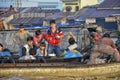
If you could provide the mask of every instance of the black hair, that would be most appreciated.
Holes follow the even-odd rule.
[[[35,55],[36,53],[36,49],[35,48],[31,48],[29,51],[30,56],[31,55]]]
[[[27,41],[30,41],[34,39],[32,38],[34,37],[30,36],[28,38],[27,36]]]
[[[35,35],[37,36],[41,34],[41,30],[37,30],[36,32],[35,30]]]
[[[41,46],[46,47],[46,46],[45,42],[41,42],[40,45]]]
[[[25,25],[21,24],[20,23],[19,28],[24,28],[24,26]]]
[[[102,36],[105,37],[106,37],[110,38],[110,34],[106,33]]]
[[[71,45],[75,43],[75,39],[74,41],[73,37],[71,37],[68,41],[70,45],[71,43]]]
[[[2,43],[0,43],[0,46],[3,47]]]
[[[21,26],[25,26],[22,24],[18,25]]]
[[[55,24],[56,23],[55,20],[50,20],[50,24],[54,23]]]

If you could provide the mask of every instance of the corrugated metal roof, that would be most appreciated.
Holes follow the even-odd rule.
[[[120,14],[120,10],[118,9],[104,9],[100,10],[96,8],[98,7],[87,7],[82,9],[78,12],[75,12],[77,13],[67,18],[70,19],[74,19],[72,20],[78,19],[82,21],[83,21],[87,18],[95,18],[102,17],[106,17],[116,14]]]
[[[43,19],[41,18],[17,18],[12,20],[8,23],[15,25],[23,24],[26,25],[41,25],[43,23]]]
[[[54,20],[58,19],[61,19],[66,17],[70,15],[71,14],[73,13],[69,13],[65,12],[66,13],[63,12],[59,12],[61,13],[56,13],[50,16],[48,16],[44,19],[47,20],[56,19]]]
[[[98,7],[99,8],[111,8],[116,7],[120,7],[120,0],[103,0],[105,1],[101,3]]]
[[[116,10],[112,9],[114,10],[97,10],[92,13],[89,17],[106,17],[110,16],[114,14],[120,14],[120,10]]]
[[[42,13],[40,12],[49,13],[56,13],[61,11],[59,9],[55,9],[51,10],[53,9],[48,10],[44,10],[39,7],[30,7],[26,8],[20,12],[25,13]]]
[[[73,15],[67,18],[70,19],[75,19],[73,20],[78,19],[82,21],[89,17],[90,17],[91,14],[96,11],[96,7],[87,7],[83,8],[79,11],[77,12]]]

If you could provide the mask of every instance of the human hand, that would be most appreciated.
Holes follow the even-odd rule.
[[[16,42],[18,46],[19,44],[20,46],[20,42]]]
[[[54,37],[56,38],[60,38],[60,36],[58,35],[56,36]]]
[[[46,40],[51,40],[53,38],[49,38]]]
[[[72,36],[73,35],[72,32],[68,32],[68,35]]]

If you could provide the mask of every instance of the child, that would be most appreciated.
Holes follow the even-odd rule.
[[[40,46],[37,50],[36,56],[46,56],[47,54],[46,50],[46,46],[45,42],[42,42],[41,41]]]
[[[46,43],[45,42],[41,42],[39,48],[38,47],[37,52],[35,56],[36,56],[37,61],[43,60],[41,61],[46,62],[46,59],[45,61],[44,56],[47,56],[46,45]]]

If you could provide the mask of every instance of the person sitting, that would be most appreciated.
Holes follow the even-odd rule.
[[[37,50],[36,56],[47,56],[46,47],[46,43],[45,42],[41,42],[40,45],[40,46]]]
[[[35,60],[37,59],[33,56],[36,54],[36,48],[33,44],[33,38],[34,37],[31,36],[27,37],[27,45],[26,43],[22,49],[22,54],[23,56],[18,59],[20,60]]]
[[[111,39],[109,34],[107,33],[106,32],[103,36],[103,38],[99,39],[101,40],[96,41],[92,49],[92,52],[90,56],[90,59],[87,64],[98,64],[96,61],[97,58],[99,58],[99,56],[105,55],[109,55],[113,57],[116,61],[120,61],[120,56],[118,50],[117,50],[115,45],[112,39]]]
[[[78,57],[82,57],[82,55],[78,50],[78,46],[76,41],[76,37],[71,33],[73,32],[69,32],[68,35],[69,39],[68,40],[69,44],[66,50],[65,49],[63,56],[64,54],[64,58],[69,58]]]
[[[15,63],[14,59],[13,59],[9,49],[3,47],[3,46],[0,42],[0,57],[3,58],[1,62],[4,63],[6,60],[10,60],[8,61]]]
[[[68,40],[69,46],[66,48],[69,49],[71,51],[77,49],[78,45],[77,46],[76,38],[71,31],[70,33],[69,31],[68,36]]]
[[[38,61],[43,60],[41,61],[45,62],[47,61],[43,58],[46,56],[47,56],[46,45],[46,43],[45,42],[41,42],[39,48],[38,47],[37,52],[35,56],[36,56],[37,60]]]

